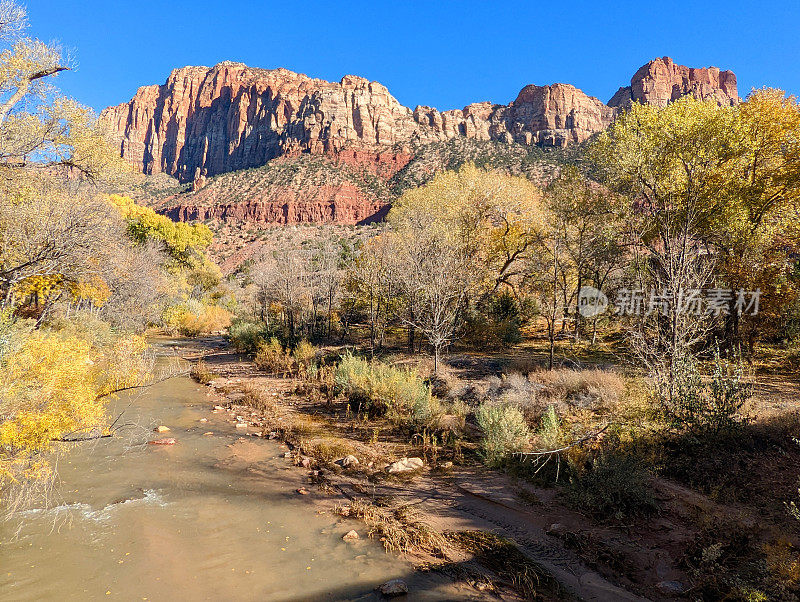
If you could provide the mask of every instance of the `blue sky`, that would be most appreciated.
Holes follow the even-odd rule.
[[[741,97],[753,87],[775,86],[800,95],[800,29],[800,2],[700,2],[539,2],[532,0],[501,3],[465,2],[326,2],[285,0],[278,2],[187,0],[162,1],[84,0],[77,2],[31,0],[27,3],[31,25],[30,35],[46,40],[58,40],[75,55],[77,70],[59,76],[59,87],[71,96],[97,109],[128,100],[141,84],[163,83],[172,68],[189,64],[209,66],[226,59],[264,68],[282,67],[333,81],[351,72],[383,83],[401,103],[411,107],[424,103],[442,109],[459,108],[476,101],[509,102],[525,84],[570,83],[605,102],[645,62],[659,56],[671,56],[676,62],[696,67],[713,65],[736,72]]]

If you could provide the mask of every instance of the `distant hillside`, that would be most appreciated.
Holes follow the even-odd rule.
[[[233,223],[245,223],[258,227],[277,224],[306,223],[334,223],[353,224],[366,223],[381,220],[393,198],[393,194],[383,180],[365,170],[334,163],[325,156],[304,154],[276,159],[260,167],[223,174],[208,180],[203,187],[193,192],[170,196],[154,204],[159,211],[177,220],[194,220]]]

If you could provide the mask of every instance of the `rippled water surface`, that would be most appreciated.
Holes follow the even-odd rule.
[[[121,421],[141,427],[126,430],[127,436],[77,444],[77,449],[59,462],[60,481],[51,506],[25,511],[0,528],[0,600],[122,599],[127,600],[238,600],[373,599],[372,588],[390,578],[410,575],[411,564],[385,553],[377,542],[365,539],[354,543],[343,542],[340,535],[359,524],[342,521],[329,513],[319,514],[311,501],[294,493],[303,476],[282,457],[285,449],[273,441],[245,439],[220,415],[211,414],[205,389],[185,377],[178,377],[112,403],[112,416],[127,407]],[[168,425],[179,444],[172,446],[144,445],[146,440],[163,436],[151,433],[157,424]],[[428,582],[413,598],[442,599],[435,590],[442,583]]]

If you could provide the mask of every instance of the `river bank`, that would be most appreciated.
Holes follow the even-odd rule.
[[[184,374],[116,399],[107,409],[110,417],[122,414],[116,436],[72,445],[58,464],[59,479],[50,497],[16,515],[0,527],[0,601],[81,599],[194,600],[380,600],[375,588],[392,579],[404,579],[418,600],[486,599],[485,595],[460,589],[443,575],[415,571],[411,561],[385,554],[380,543],[365,537],[347,542],[341,536],[354,528],[365,534],[359,521],[326,511],[315,502],[314,495],[300,496],[294,492],[306,484],[306,477],[283,457],[288,448],[277,441],[249,438],[227,420],[227,413],[215,413],[207,390]],[[189,367],[180,357],[192,352],[182,340],[157,340],[158,368],[172,372]],[[175,445],[147,445],[148,441],[168,437],[176,439]],[[171,430],[158,434],[157,426],[165,426]]]
[[[228,349],[222,340],[197,342],[190,359],[203,362],[201,379],[207,381],[210,416],[221,418],[243,435],[243,440],[273,439],[287,444],[286,458],[306,480],[292,493],[319,511],[359,516],[366,523],[367,531],[387,547],[411,560],[418,569],[443,573],[466,591],[485,592],[502,599],[536,598],[545,599],[633,600],[641,598],[607,579],[564,545],[555,531],[572,532],[581,528],[582,517],[550,503],[555,495],[470,462],[455,464],[445,458],[436,458],[436,446],[417,438],[409,438],[371,424],[360,424],[345,408],[333,406],[310,394],[299,380],[266,376],[245,356]],[[498,562],[492,550],[513,540],[515,553],[521,553],[522,573],[528,573],[539,586],[524,585],[510,567]],[[420,458],[422,469],[395,472],[403,458]],[[445,535],[445,544],[433,537],[434,544],[417,534],[420,524],[423,531]],[[411,525],[412,535],[408,538],[402,531]],[[474,546],[476,533],[483,545]]]

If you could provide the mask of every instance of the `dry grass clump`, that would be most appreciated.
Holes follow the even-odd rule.
[[[276,404],[274,398],[263,389],[249,384],[242,388],[243,397],[241,403],[254,409],[269,414],[274,414],[276,409]]]
[[[356,450],[354,446],[349,440],[336,437],[323,437],[325,438],[314,439],[304,442],[302,447],[305,454],[325,462],[331,462],[349,455],[354,454]]]
[[[292,413],[286,416],[284,420],[280,425],[280,429],[288,440],[297,441],[304,440],[319,436],[325,433],[327,425],[323,421],[316,419],[312,416]]]
[[[431,527],[419,519],[418,511],[409,506],[404,506],[394,509],[383,508],[363,499],[357,498],[351,501],[349,506],[337,508],[337,513],[343,516],[352,516],[362,519],[369,528],[369,536],[379,536],[386,550],[394,552],[407,553],[425,552],[445,559],[448,546],[448,541],[444,534]]]
[[[212,371],[204,360],[200,359],[190,368],[190,376],[200,384],[207,384],[216,378],[218,374]]]
[[[598,414],[606,414],[616,409],[626,392],[626,380],[615,372],[597,369],[558,369],[550,371],[541,370],[532,372],[526,376],[519,373],[512,373],[501,378],[493,377],[489,379],[486,396],[491,399],[502,400],[521,409],[530,424],[537,423],[549,406],[554,406],[560,414],[565,415],[586,411]]]

